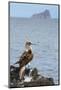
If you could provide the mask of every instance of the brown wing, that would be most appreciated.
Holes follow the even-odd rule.
[[[21,56],[19,60],[20,61],[19,65],[20,63],[20,67],[21,67],[27,64],[32,60],[33,56],[33,54],[25,51]]]
[[[18,61],[14,64],[19,64],[20,67],[22,67],[27,64],[32,60],[33,56],[33,55],[31,51],[30,49],[27,53],[26,50],[20,57],[19,61]]]
[[[27,56],[27,52],[25,51],[21,56],[19,60],[20,64],[21,63],[25,60]]]
[[[15,63],[13,64],[18,64],[22,62],[22,61],[25,57],[26,55],[26,51],[19,57],[19,61],[18,61]]]

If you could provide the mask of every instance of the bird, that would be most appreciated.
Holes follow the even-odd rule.
[[[25,44],[25,49],[21,56],[19,57],[19,61],[18,61],[14,64],[19,64],[19,77],[21,81],[23,78],[24,78],[26,65],[28,64],[33,60],[34,54],[33,54],[31,45],[37,45],[35,44],[34,44],[29,41],[28,40]]]

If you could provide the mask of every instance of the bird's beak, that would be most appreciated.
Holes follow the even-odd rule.
[[[38,44],[31,43],[31,45],[36,45]]]

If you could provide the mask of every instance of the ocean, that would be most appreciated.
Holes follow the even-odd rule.
[[[29,63],[31,63],[30,67],[34,68],[35,67],[37,68],[40,74],[45,76],[48,77],[52,77],[54,80],[55,84],[58,84],[58,20],[56,19],[40,19],[24,18],[18,18],[10,17],[10,65],[16,63],[14,62],[18,61],[20,56],[23,52],[25,48],[24,46],[27,39],[28,40],[29,40],[34,43],[38,45],[33,45],[32,48],[34,56],[33,60]]]

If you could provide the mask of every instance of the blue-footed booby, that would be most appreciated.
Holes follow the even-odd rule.
[[[32,61],[34,55],[33,54],[31,45],[37,45],[35,44],[30,43],[32,42],[27,41],[25,44],[25,50],[21,56],[20,55],[19,61],[18,61],[14,64],[19,64],[20,69],[19,70],[19,76],[21,81],[24,77],[25,73],[25,68],[27,64],[29,64],[30,61]]]

